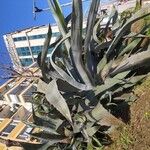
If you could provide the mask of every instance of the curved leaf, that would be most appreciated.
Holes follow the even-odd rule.
[[[71,31],[71,55],[73,64],[76,69],[78,73],[80,78],[81,78],[81,82],[82,80],[87,86],[92,87],[91,81],[90,80],[85,70],[82,60],[82,24],[83,20],[82,11],[82,1],[80,0],[73,0],[72,16]]]
[[[150,15],[150,5],[146,5],[148,6],[144,7],[137,12],[129,19],[127,21],[119,31],[109,47],[106,54],[107,55],[107,59],[108,58],[116,46],[121,37],[124,36],[125,32],[129,30],[131,25],[138,20],[139,20],[149,15]]]
[[[80,83],[76,81],[71,77],[62,69],[55,64],[53,60],[54,54],[60,44],[68,38],[70,37],[70,33],[68,33],[56,46],[52,51],[51,53],[52,57],[51,55],[50,60],[51,64],[55,70],[59,73],[61,77],[63,77],[64,80],[70,84],[78,89],[85,90],[91,90],[92,88],[84,84]]]
[[[93,81],[94,76],[96,68],[95,69],[94,59],[92,55],[91,54],[91,41],[93,37],[92,38],[93,33],[93,29],[95,22],[97,14],[97,13],[99,6],[100,0],[93,0],[91,4],[88,16],[87,22],[86,37],[85,35],[84,50],[85,54],[84,58],[87,72],[89,76],[91,79],[91,81]],[[91,83],[92,85],[92,82]]]
[[[47,90],[46,88],[45,94],[47,101],[57,109],[71,124],[72,122],[70,111],[67,104],[65,100],[60,93],[58,89],[57,84],[55,80],[52,80],[48,85]]]

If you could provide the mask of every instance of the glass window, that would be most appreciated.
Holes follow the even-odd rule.
[[[35,35],[29,36],[29,40],[37,39],[41,39],[46,37],[46,34],[38,34],[40,35]]]
[[[32,64],[33,62],[31,58],[23,58],[25,59],[20,59],[22,66],[28,66]]]
[[[33,55],[38,55],[42,50],[43,46],[33,46],[35,47],[31,47],[31,52],[32,50]]]
[[[11,124],[7,126],[0,134],[2,136],[8,136],[8,135],[16,126]]]
[[[28,127],[26,127],[19,135],[17,138],[18,139],[26,140],[30,137],[29,134],[32,130],[34,128]]]
[[[29,47],[22,47],[20,48],[16,48],[17,52],[19,56],[26,56],[31,55],[29,49]]]
[[[53,34],[52,32],[52,37],[57,37],[61,34],[58,32],[54,32]]]
[[[24,37],[19,37],[13,38],[14,42],[18,41],[22,41],[26,40],[26,36],[22,36]]]

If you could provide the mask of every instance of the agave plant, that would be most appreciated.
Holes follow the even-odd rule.
[[[135,100],[135,96],[131,93],[127,93],[127,89],[131,88],[147,76],[149,63],[150,63],[150,48],[149,23],[146,19],[150,13],[149,5],[133,12],[129,19],[119,17],[120,15],[114,7],[112,9],[110,15],[105,15],[97,14],[99,7],[100,0],[92,0],[86,24],[86,30],[84,33],[83,24],[82,0],[72,0],[72,13],[64,19],[64,17],[60,6],[58,0],[48,0],[49,6],[57,24],[61,35],[54,43],[50,44],[52,33],[50,24],[43,50],[38,57],[38,64],[42,73],[42,79],[39,79],[37,86],[37,93],[34,94],[33,99],[33,115],[34,123],[30,123],[26,122],[28,126],[39,128],[39,131],[32,132],[31,136],[38,138],[41,140],[40,150],[53,149],[59,150],[66,149],[80,150],[81,149],[88,149],[92,150],[102,147],[102,144],[109,144],[110,140],[106,134],[112,132],[121,122],[115,113],[117,109],[122,107],[124,103]],[[145,20],[142,28],[135,32],[131,29],[137,22],[138,21]],[[48,48],[53,48],[50,58],[47,60]],[[109,18],[108,22],[104,25],[100,24],[106,16]],[[71,19],[71,29],[68,25]]]

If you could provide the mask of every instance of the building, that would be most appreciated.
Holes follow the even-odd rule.
[[[36,129],[28,126],[20,120],[26,120],[24,121],[32,122],[33,120],[32,113],[22,106],[20,106],[14,110],[12,112],[9,107],[10,106],[5,105],[1,105],[0,114],[0,150],[6,150],[8,145],[10,146],[15,145],[19,146],[20,141],[21,142],[26,143],[31,143],[38,144],[41,142],[36,139],[31,138],[29,134],[30,133]],[[5,115],[6,111],[8,115],[7,116]]]
[[[32,96],[33,93],[36,89],[35,82],[35,78],[36,80],[39,75],[40,77],[40,72],[38,68],[37,67],[33,67],[26,70],[22,75],[15,78],[13,78],[9,80],[1,86],[0,87],[0,105],[4,104],[8,105],[13,108],[16,104],[24,107],[29,110],[31,108],[31,104]],[[32,76],[30,76],[30,72],[32,72]]]
[[[14,68],[22,67],[26,67],[31,65],[32,63],[36,62],[38,54],[42,49],[44,44],[45,38],[47,34],[48,30],[48,25],[42,25],[44,26],[39,26],[30,28],[9,33],[3,36],[5,43],[11,59]],[[58,28],[56,25],[52,25],[52,35],[51,42],[52,44],[59,35]],[[50,49],[49,52],[51,51]]]

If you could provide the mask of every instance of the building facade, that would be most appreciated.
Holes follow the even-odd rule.
[[[48,30],[48,25],[42,25],[44,26],[39,26],[26,29],[10,33],[7,34],[3,36],[6,46],[7,49],[14,67],[15,68],[21,67],[25,67],[29,66],[33,63],[36,62],[38,54],[42,50],[44,43]],[[58,28],[56,25],[52,25],[52,35],[51,42],[52,44],[59,35]],[[49,48],[49,52],[51,51]]]
[[[22,106],[17,106],[19,107],[12,111],[11,111],[9,106],[5,105],[1,105],[0,114],[0,150],[6,150],[9,148],[6,146],[13,146],[15,145],[20,146],[19,142],[20,144],[21,142],[26,143],[30,143],[39,144],[40,142],[39,140],[34,138],[30,137],[29,133],[30,133],[37,129],[28,126],[24,123],[21,121],[33,122],[33,120],[32,113]],[[6,117],[6,113],[10,115],[7,115]]]
[[[28,70],[21,74],[23,75],[16,78],[13,78],[7,81],[7,82],[0,86],[0,105],[1,105],[5,104],[11,106],[9,107],[13,107],[16,104],[24,107],[29,110],[31,107],[32,96],[34,91],[36,90],[36,87],[35,82],[37,78],[38,77],[40,76],[40,72],[38,68],[36,67],[32,67],[34,68],[29,68]],[[32,72],[32,76],[30,76],[29,72]]]

